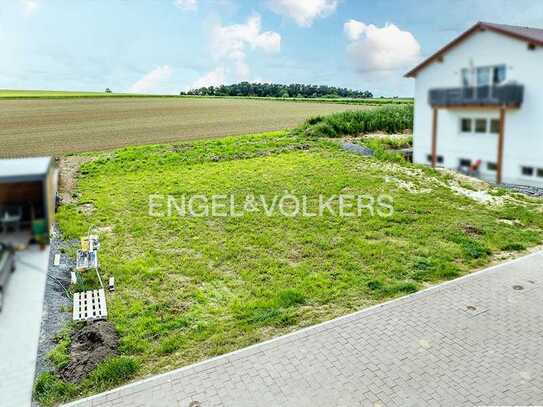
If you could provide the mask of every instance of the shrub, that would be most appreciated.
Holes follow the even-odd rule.
[[[409,105],[403,105],[399,106],[386,106],[374,109],[355,111],[349,111],[337,113],[326,116],[320,116],[308,119],[298,130],[307,136],[312,137],[338,137],[348,135],[354,135],[373,132],[398,133],[413,129],[413,107]]]
[[[338,136],[337,132],[331,124],[327,122],[320,122],[311,126],[305,130],[304,135],[311,137],[329,137],[333,138]]]

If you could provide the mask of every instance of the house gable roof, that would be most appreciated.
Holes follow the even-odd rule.
[[[438,59],[451,49],[462,42],[474,33],[480,31],[489,30],[520,40],[536,45],[543,46],[543,29],[539,29],[526,27],[501,24],[496,24],[483,22],[479,22],[473,26],[418,65],[406,74],[405,77],[415,77],[419,71],[423,69],[431,63]]]

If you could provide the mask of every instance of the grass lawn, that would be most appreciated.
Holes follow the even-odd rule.
[[[469,272],[492,261],[495,255],[521,250],[540,243],[543,229],[542,202],[492,189],[483,191],[491,203],[481,203],[470,196],[479,186],[427,168],[358,156],[344,151],[332,142],[304,138],[285,132],[170,145],[135,147],[101,154],[82,166],[75,203],[61,206],[58,221],[67,238],[76,238],[93,225],[99,228],[102,245],[100,258],[103,277],[116,276],[117,291],[108,297],[109,315],[121,335],[121,356],[137,367],[136,377],[161,372],[227,352],[384,301]],[[285,191],[308,196],[314,206],[319,195],[388,193],[394,200],[394,215],[386,218],[363,213],[361,217],[340,217],[327,213],[322,217],[267,217],[261,209],[241,217],[148,217],[148,194],[203,194],[264,195],[270,198]],[[53,401],[103,390],[108,386],[89,379],[78,387],[65,388],[59,383]]]

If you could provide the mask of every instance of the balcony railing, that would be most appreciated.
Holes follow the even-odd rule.
[[[431,106],[442,106],[446,107],[463,106],[495,106],[520,107],[523,101],[524,89],[523,85],[517,84],[505,84],[507,85],[490,86],[468,87],[433,89],[429,91],[429,102]]]

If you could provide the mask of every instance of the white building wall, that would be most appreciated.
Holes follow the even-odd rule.
[[[414,162],[428,164],[427,155],[431,153],[432,127],[432,109],[428,101],[429,90],[435,88],[461,87],[461,70],[465,68],[505,64],[507,68],[506,81],[514,80],[524,85],[524,103],[519,110],[508,110],[506,114],[503,174],[503,182],[508,183],[543,185],[543,178],[521,176],[521,166],[525,165],[543,169],[543,48],[539,47],[534,50],[528,50],[527,43],[492,31],[474,33],[464,41],[444,54],[442,62],[435,61],[417,73],[415,88],[414,157]],[[438,109],[437,153],[444,158],[444,167],[457,168],[461,157],[470,159],[474,162],[480,159],[484,162],[480,169],[485,174],[486,162],[496,162],[498,136],[494,134],[461,134],[460,129],[460,121],[461,117],[484,118],[499,118],[499,110],[495,109]],[[489,172],[488,176],[495,177],[495,173]]]

